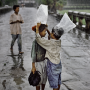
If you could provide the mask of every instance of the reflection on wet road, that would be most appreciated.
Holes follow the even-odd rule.
[[[35,87],[30,86],[28,82],[28,77],[31,71],[32,65],[31,53],[32,43],[35,38],[35,34],[32,30],[32,26],[36,25],[35,24],[36,16],[36,8],[20,8],[20,13],[21,13],[24,20],[24,24],[21,25],[22,31],[22,46],[24,53],[23,55],[18,55],[18,46],[16,41],[15,43],[13,51],[14,52],[10,52],[10,45],[11,41],[10,28],[9,21],[10,15],[14,12],[12,11],[4,15],[0,16],[0,90],[35,90]],[[68,33],[63,35],[61,38],[62,42],[61,43],[61,59],[63,68],[62,73],[62,81],[61,90],[90,90],[90,51],[90,37],[84,33],[75,29],[73,32],[73,30]],[[51,31],[54,26],[59,22],[57,21],[56,21],[55,17],[49,15],[47,25],[48,23],[48,29]],[[47,82],[45,90],[52,90],[49,86],[48,81]],[[86,40],[85,38],[86,36]]]

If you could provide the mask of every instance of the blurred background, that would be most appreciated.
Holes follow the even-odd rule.
[[[76,10],[89,12],[88,8],[89,10],[90,8],[90,0],[0,0],[0,7],[4,7],[13,6],[15,4],[19,4],[20,6],[33,7],[33,6],[38,8],[39,5],[42,4],[48,5],[49,10],[53,11],[55,13],[58,11],[56,10],[61,11],[60,13],[64,14],[62,13],[67,12],[67,10],[72,10],[70,9]]]

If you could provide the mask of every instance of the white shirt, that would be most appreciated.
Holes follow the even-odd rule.
[[[20,23],[13,23],[15,24],[10,24],[10,26],[11,34],[17,35],[15,34],[21,34],[22,32],[21,33],[21,28]],[[23,20],[20,14],[16,15],[15,13],[11,15],[10,19],[10,23],[15,21],[19,20],[23,22]]]
[[[61,44],[61,40],[49,39],[51,40],[49,40],[42,38],[41,37],[39,34],[40,33],[36,34],[36,39],[37,43],[45,49],[46,49],[46,53],[45,57],[47,57],[51,62],[55,64],[59,64],[60,62],[60,54]]]

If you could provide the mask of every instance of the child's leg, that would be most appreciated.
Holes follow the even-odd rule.
[[[61,70],[61,66],[59,62],[59,64],[54,64],[48,60],[47,63],[47,74],[49,83],[52,89],[53,87],[53,90],[59,90],[60,88],[61,87],[57,85],[61,85],[61,72],[60,74]]]
[[[40,86],[36,86],[36,90],[40,90]]]
[[[59,74],[58,85],[58,90],[60,90],[61,80],[61,73]]]
[[[18,49],[20,53],[22,50],[22,45],[21,34],[18,34],[18,39],[17,44],[18,42]]]
[[[42,84],[42,89],[40,90],[44,90],[45,88],[45,84]]]
[[[58,85],[58,90],[60,90],[60,85]]]
[[[36,62],[36,70],[40,72],[41,74],[41,82],[38,84],[41,85],[41,90],[44,90],[45,89],[45,85],[47,80],[46,67],[47,61],[45,60],[41,62]]]
[[[52,89],[55,90],[60,90],[60,86],[59,84],[57,89]]]
[[[17,38],[17,35],[13,35],[12,33],[12,38],[11,45],[11,49],[13,49],[13,46]]]
[[[52,89],[54,90],[58,90],[58,88],[56,89]]]

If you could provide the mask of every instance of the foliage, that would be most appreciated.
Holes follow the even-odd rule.
[[[0,0],[0,6],[8,5],[12,5],[17,4],[17,0]]]
[[[53,1],[51,0],[36,0],[36,2],[38,5],[43,4],[48,5],[49,9],[50,8],[50,4],[51,5]]]
[[[10,5],[16,4],[17,2],[17,0],[5,0],[5,4]]]
[[[58,10],[62,10],[63,6],[63,4],[58,2],[56,2],[56,9]]]
[[[1,0],[0,2],[0,6],[2,6]]]
[[[66,5],[67,1],[68,0],[58,0],[59,3],[65,5]]]
[[[50,0],[42,0],[42,3],[48,5],[49,5],[54,1]]]
[[[55,8],[58,9],[62,9],[64,5],[65,5],[67,0],[36,0],[36,4],[37,2],[39,6],[41,3],[47,5],[48,5],[49,9],[53,7],[54,4],[55,6]]]

